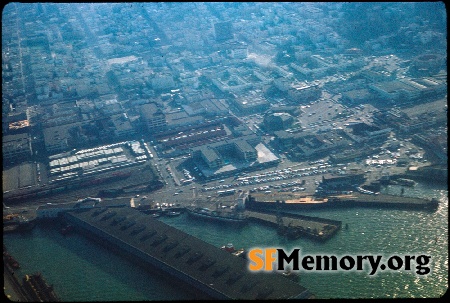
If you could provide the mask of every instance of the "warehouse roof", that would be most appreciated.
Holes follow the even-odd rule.
[[[209,289],[223,297],[233,299],[273,299],[308,298],[311,294],[302,286],[284,277],[280,274],[252,273],[247,269],[247,261],[231,254],[184,232],[168,225],[138,211],[130,208],[112,209],[102,210],[97,208],[81,212],[66,213],[68,217],[80,220],[101,233],[112,236],[122,244],[133,247],[152,259],[157,261],[161,268],[168,267],[174,269],[180,274],[189,276],[200,287]]]

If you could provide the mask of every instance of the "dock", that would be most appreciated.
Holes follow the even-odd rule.
[[[327,219],[296,214],[275,212],[271,211],[256,211],[246,210],[245,213],[250,221],[262,224],[276,228],[282,234],[291,239],[296,239],[302,237],[310,238],[314,240],[323,241],[327,240],[333,236],[337,231],[341,229],[342,223],[341,221]]]
[[[331,195],[324,197],[300,197],[296,199],[282,200],[283,197],[279,197],[278,203],[273,198],[270,200],[261,196],[256,196],[249,195],[246,200],[245,205],[246,209],[259,211],[262,210],[274,210],[278,208],[282,210],[311,209],[333,208],[352,207],[373,207],[384,208],[403,209],[435,211],[440,203],[437,199],[428,199],[382,194],[364,194],[356,192],[350,194],[342,195]]]
[[[358,193],[353,193],[348,195],[333,196],[329,198],[331,206],[351,206],[374,207],[385,207],[407,209],[418,210],[436,210],[440,202],[436,199],[428,199],[408,197],[402,196],[381,194],[375,195],[370,195]]]
[[[192,292],[200,299],[221,299],[270,300],[312,298],[314,297],[306,288],[292,281],[280,274],[252,273],[248,270],[248,261],[243,258],[237,258],[231,254],[217,247],[162,222],[133,208],[92,208],[66,212],[64,217],[75,229],[101,244],[121,254],[142,267],[147,269]]]
[[[59,302],[61,301],[53,290],[53,286],[48,284],[47,283],[40,273],[36,273],[31,275],[26,275],[23,279],[23,288],[27,293],[31,302]]]

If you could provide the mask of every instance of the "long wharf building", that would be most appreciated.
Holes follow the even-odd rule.
[[[118,249],[147,268],[152,268],[172,279],[179,282],[192,290],[198,290],[205,298],[254,300],[261,299],[290,299],[309,298],[314,297],[307,289],[280,274],[272,273],[253,273],[248,270],[248,261],[243,258],[237,257],[221,249],[157,220],[152,217],[130,208],[94,208],[65,213],[65,218],[80,230],[99,242]]]

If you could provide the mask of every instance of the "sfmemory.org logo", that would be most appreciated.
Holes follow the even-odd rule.
[[[429,274],[431,271],[430,265],[431,261],[431,257],[423,254],[419,255],[393,255],[385,258],[381,255],[345,255],[341,256],[331,255],[300,255],[300,248],[295,248],[288,254],[283,248],[254,248],[249,251],[248,256],[249,261],[248,269],[253,272],[265,271],[270,272],[276,270],[281,271],[285,271],[285,265],[290,265],[291,270],[296,271],[302,270],[305,271],[368,271],[369,275],[374,275],[380,271],[390,270],[393,271],[411,271],[418,275],[423,276]]]

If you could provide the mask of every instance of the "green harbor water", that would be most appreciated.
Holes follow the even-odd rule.
[[[339,220],[348,225],[348,229],[342,228],[335,237],[324,243],[318,243],[308,239],[301,239],[290,241],[281,237],[271,228],[254,224],[249,224],[240,228],[213,222],[197,221],[184,214],[178,217],[160,218],[164,222],[195,236],[218,247],[230,242],[237,248],[267,247],[300,248],[302,254],[321,254],[336,255],[379,254],[384,256],[414,254],[426,254],[431,256],[431,273],[426,276],[419,276],[411,272],[380,272],[373,276],[369,276],[368,272],[301,272],[300,284],[306,287],[319,298],[434,298],[442,296],[448,289],[448,188],[419,184],[414,187],[405,189],[405,195],[430,198],[434,197],[440,199],[440,205],[436,212],[367,208],[358,208],[300,211],[306,215]],[[9,251],[19,262],[21,266],[18,275],[41,272],[48,283],[53,285],[56,292],[62,301],[126,301],[163,300],[190,300],[192,296],[171,283],[170,279],[144,271],[138,265],[128,261],[88,239],[75,233],[68,236],[61,235],[59,231],[50,227],[38,226],[28,233],[16,234],[6,234],[3,241]],[[397,186],[388,186],[383,193],[399,194],[401,189]]]

